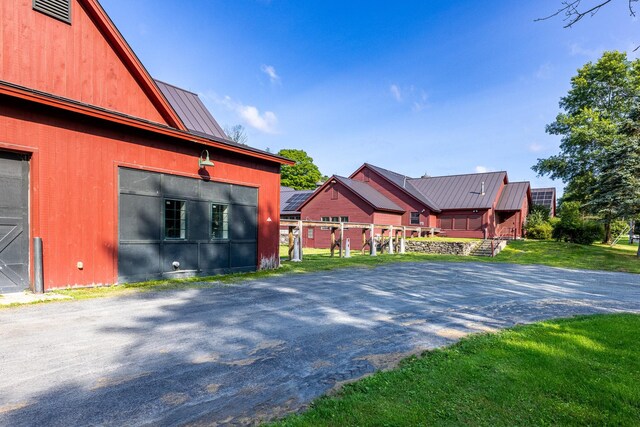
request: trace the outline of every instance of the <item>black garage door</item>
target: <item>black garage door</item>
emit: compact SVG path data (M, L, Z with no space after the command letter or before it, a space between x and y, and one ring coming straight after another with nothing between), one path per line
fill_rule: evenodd
M196 275L206 275L255 270L257 261L257 188L220 183L124 168L119 171L119 236L118 269L119 282L143 281L163 277L174 277Z
M26 156L0 151L0 293L18 291L29 287L29 272L28 268L29 256L28 217L28 184L29 162Z

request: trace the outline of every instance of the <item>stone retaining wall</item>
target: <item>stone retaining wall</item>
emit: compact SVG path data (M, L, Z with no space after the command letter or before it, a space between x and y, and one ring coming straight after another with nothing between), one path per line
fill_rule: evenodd
M415 252L435 254L445 254L465 256L469 255L478 243L479 242L457 242L435 241L426 241L406 240L405 247L406 252Z

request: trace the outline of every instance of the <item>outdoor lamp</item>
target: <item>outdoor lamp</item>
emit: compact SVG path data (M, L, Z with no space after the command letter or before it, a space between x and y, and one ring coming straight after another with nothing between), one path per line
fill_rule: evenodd
M199 158L199 167L202 168L205 166L214 166L214 163L210 160L210 156L208 150L204 149L206 150L203 150Z

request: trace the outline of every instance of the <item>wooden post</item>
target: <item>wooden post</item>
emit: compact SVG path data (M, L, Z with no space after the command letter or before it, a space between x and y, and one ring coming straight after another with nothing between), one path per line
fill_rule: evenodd
M298 223L299 237L298 235L299 241L299 256L301 262L303 259L303 224L302 220L299 220Z
M366 242L366 228L363 228L362 231L362 255L365 255L365 248L367 243Z
M336 228L335 227L331 227L331 237L330 256L332 257L334 256L334 252L336 244L336 239L335 232Z
M294 248L294 226L289 226L288 229L289 230L288 235L288 259L290 260L292 259L292 255Z

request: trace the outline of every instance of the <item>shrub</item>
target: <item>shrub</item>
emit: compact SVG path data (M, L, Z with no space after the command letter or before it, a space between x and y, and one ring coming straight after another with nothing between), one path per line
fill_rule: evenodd
M586 221L582 220L576 221L566 221L560 220L553 229L553 238L567 242L575 243L579 244L590 245L597 241L602 239L604 235L604 229L601 223L593 221Z
M525 225L526 235L527 238L542 240L548 240L552 238L553 226L548 222L543 222L536 224L530 224L528 223Z
M614 220L616 221L612 221L610 226L611 228L611 235L613 239L617 238L620 234L626 230L628 230L629 223L627 221L621 220Z

